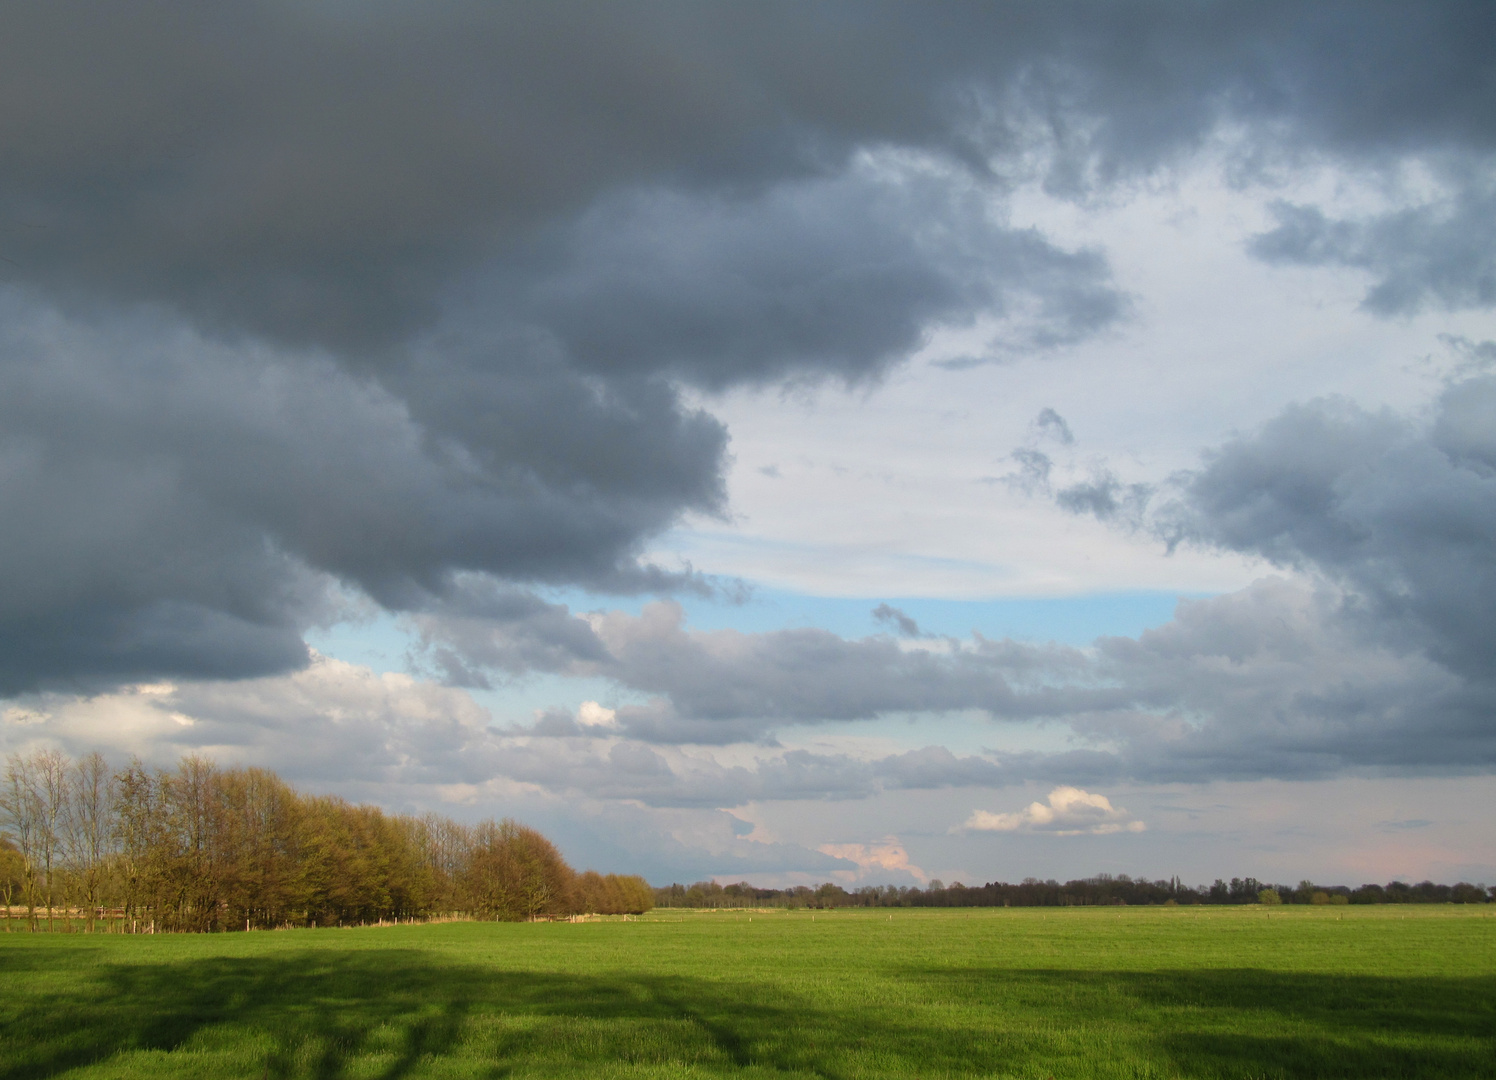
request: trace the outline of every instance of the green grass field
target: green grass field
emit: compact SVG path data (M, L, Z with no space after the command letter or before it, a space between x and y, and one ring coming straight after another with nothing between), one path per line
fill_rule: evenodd
M660 911L639 920L547 925L458 923L410 927L142 937L0 933L0 1078L41 1077L827 1077L1496 1077L1496 917L1485 907L1305 908L917 910L718 914Z

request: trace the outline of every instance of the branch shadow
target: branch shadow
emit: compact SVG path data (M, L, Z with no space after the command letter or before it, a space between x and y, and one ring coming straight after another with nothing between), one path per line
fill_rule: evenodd
M105 964L93 969L91 980L66 991L27 994L25 1007L0 1026L0 1038L10 1049L0 1059L0 1080L51 1077L137 1051L174 1052L204 1042L268 1045L253 1066L264 1077L338 1077L352 1071L394 1080L411 1075L423 1061L461 1053L481 1059L488 1075L503 1076L517 1065L565 1053L566 1032L559 1040L550 1019L602 1025L577 1047L600 1061L692 1062L732 1070L758 1065L835 1077L795 1051L805 1033L831 1021L778 994L688 977L592 976L511 971L441 960L414 950L392 949L333 954L321 951L275 957L202 959L164 964ZM21 977L32 964L11 954L0 968L0 977ZM525 1022L486 1026L475 1040L473 1021L487 1018ZM608 1022L623 1022L621 1030L609 1032Z
M98 963L80 970L68 988L24 993L0 1015L0 1080L52 1077L134 1052L219 1051L235 1069L265 1078L367 1076L399 1080L440 1062L461 1063L475 1075L500 1077L542 1064L558 1072L624 1064L695 1068L705 1074L787 1074L839 1080L849 1075L1112 1075L1106 1047L1164 1075L1243 1077L1487 1077L1496 1074L1496 978L1292 975L1254 970L1133 972L932 968L894 971L900 995L880 1000L853 993L810 998L767 983L673 975L540 973L464 963L410 948L349 951L311 950L247 958L216 957L165 963ZM0 954L0 976L15 984L39 958Z

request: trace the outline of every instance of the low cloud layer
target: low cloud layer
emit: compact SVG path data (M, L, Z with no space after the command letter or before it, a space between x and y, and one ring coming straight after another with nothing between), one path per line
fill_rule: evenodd
M946 655L921 651L914 667L886 667L901 652L892 638L839 642L843 679L828 681L822 668L786 666L752 636L709 669L739 682L763 679L762 696L705 701L700 683L673 675L703 653L674 619L650 642L654 661L638 670L617 661L568 669L608 677L622 688L647 680L660 697L647 706L585 702L578 711L551 710L529 726L499 725L461 689L318 658L303 673L238 681L148 685L89 699L54 694L22 698L5 716L8 747L52 742L80 750L97 746L164 760L192 749L281 769L293 779L332 783L452 786L506 783L562 796L631 801L658 807L725 807L780 800L862 799L883 791L1006 786L1040 780L1066 787L1267 778L1303 779L1369 773L1425 775L1492 768L1493 742L1482 688L1421 652L1380 643L1368 631L1361 608L1342 592L1271 578L1237 595L1183 602L1174 622L1135 638L1104 638L1091 650L1040 649L1015 643L955 643ZM939 745L891 753L776 748L772 735L784 727L904 714L937 715L954 710L1002 720L1060 725L1072 749L958 755ZM802 707L764 714L771 692ZM616 614L637 632L649 621Z
M1134 638L1103 638L1088 650L973 639L941 641L926 649L903 646L891 636L849 641L824 631L784 631L762 634L689 631L674 604L655 605L639 617L617 614L590 617L603 660L568 661L552 671L611 679L626 690L653 695L648 705L618 704L612 721L620 732L649 744L760 742L785 726L969 711L1004 721L1059 722L1072 731L1076 750L1054 754L998 754L962 760L938 747L886 759L874 770L883 783L910 787L1006 783L1023 779L1195 781L1214 778L1313 777L1358 770L1413 771L1489 768L1496 761L1487 682L1453 668L1369 613L1366 598L1327 583L1269 577L1237 594L1181 602L1174 621ZM582 734L582 725L565 720L536 730Z

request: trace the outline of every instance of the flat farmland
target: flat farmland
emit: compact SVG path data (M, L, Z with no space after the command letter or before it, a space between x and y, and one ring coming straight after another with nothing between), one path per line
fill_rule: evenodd
M560 924L453 923L395 927L154 936L0 933L0 1077L717 1077L1292 1077L1496 1077L1496 917L1490 907L1431 907L872 910L758 913L657 911L637 920Z

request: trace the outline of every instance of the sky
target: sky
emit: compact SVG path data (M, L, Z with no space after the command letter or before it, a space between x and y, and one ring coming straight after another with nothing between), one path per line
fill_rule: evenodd
M535 4L326 0L114 3L8 4L0 25L0 752L54 748L168 766L188 752L275 770L302 789L467 820L514 816L548 833L574 865L671 881L914 885L1114 874L1356 884L1389 879L1496 882L1496 22L1490 3L867 2Z

